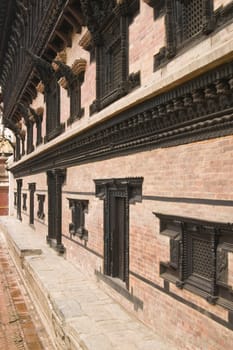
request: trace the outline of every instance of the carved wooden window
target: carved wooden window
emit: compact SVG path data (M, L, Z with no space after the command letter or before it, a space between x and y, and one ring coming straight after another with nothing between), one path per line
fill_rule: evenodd
M54 74L46 87L45 91L46 109L46 141L48 141L52 139L57 136L60 132L60 126L61 128L60 121L60 87L58 83L55 75Z
M171 26L168 31L173 31L174 39L176 42L176 46L178 47L185 44L187 41L201 33L210 31L212 13L213 11L213 0L178 0L174 1L168 1L168 8L171 2L171 13L167 12L167 16L172 15L173 19L172 21L168 20Z
M135 87L140 84L140 77L139 73L129 75L128 59L129 43L129 25L134 15L139 10L139 1L137 0L116 3L114 0L102 0L97 2L93 0L81 0L84 14L87 20L88 29L90 30L95 48L96 68L96 98L91 107L91 114L102 109L116 100L125 95Z
M56 73L51 64L45 60L35 55L28 51L28 53L32 59L34 65L44 85L44 95L46 106L46 134L45 141L47 142L59 135L64 129L64 124L60 124L60 87L57 81L59 77Z
M213 10L213 0L166 0L164 5L166 14L165 18L166 30L166 47L160 49L159 53L154 56L154 70L166 62L166 59L172 58L176 53L179 48L183 47L187 43L202 34L209 34L214 29ZM153 2L152 2L153 6L158 6Z
M29 191L29 222L32 226L34 223L34 194L36 189L36 185L35 183L31 183L28 185Z
M71 210L72 220L72 221L69 225L69 230L70 234L74 236L78 236L81 239L87 240L88 238L88 232L86 228L85 227L85 213L87 213L88 209L88 205L89 201L87 200L81 200L68 198L69 202L69 206Z
M23 193L23 206L22 207L25 212L27 209L27 193Z
M96 188L96 196L104 200L104 274L117 278L126 283L127 289L129 286L129 204L137 201L141 201L142 195L142 178L128 178L124 179L95 180Z
M84 114L84 110L81 106L81 86L84 80L84 75L86 67L86 59L80 58L75 60L75 61L71 67L58 60L54 60L54 62L58 67L57 72L57 76L60 77L59 81L62 87L68 90L68 95L70 98L70 115L67 124L69 125L75 121L76 119L80 119Z
M44 207L45 195L39 194L37 194L38 205L37 216L39 219L43 220L45 218Z
M167 280L176 283L177 287L186 289L205 297L208 302L213 303L217 303L228 308L233 310L233 302L232 287L228 283L228 254L233 252L233 228L232 224L219 223L203 221L195 219L156 214L160 221L160 234L167 235L170 239L170 260L166 262L160 262L160 268L161 276Z

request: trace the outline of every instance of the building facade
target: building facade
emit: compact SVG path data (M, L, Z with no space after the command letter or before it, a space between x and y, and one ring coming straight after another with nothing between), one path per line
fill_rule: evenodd
M233 342L233 184L232 178L233 132L233 1L229 0L160 0L100 0L54 0L48 1L12 0L8 9L4 0L1 5L7 15L0 25L9 34L1 39L2 51L0 61L4 108L4 124L15 133L14 163L9 167L14 177L14 197L15 217L34 227L55 250L82 268L84 272L94 279L128 310L145 323L185 349L231 349Z

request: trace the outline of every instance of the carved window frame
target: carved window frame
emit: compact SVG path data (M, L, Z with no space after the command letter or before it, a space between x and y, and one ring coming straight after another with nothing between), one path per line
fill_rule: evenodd
M164 0L165 12L165 19L166 41L166 47L161 48L158 54L154 55L154 71L169 59L175 56L178 51L196 38L203 34L208 35L214 28L214 19L213 0L199 0L199 4L193 0L192 3L193 8L190 10L188 6L191 0ZM194 21L187 21L187 13L192 13L192 17L195 17L195 11L197 17L196 21L199 22L199 30L193 30L193 35L186 33L192 31L191 27ZM201 4L202 8L202 13L198 18L198 13L200 10L198 6ZM198 27L194 25L193 27Z
M130 2L126 2L116 5L114 9L107 15L105 19L96 32L92 34L93 43L95 47L96 69L96 99L90 107L90 114L97 112L129 93L131 90L140 85L140 72L129 74L129 27L134 15L139 9L139 0L134 0Z
M41 220L44 220L45 216L44 209L45 195L41 194L37 194L38 207L37 214L37 218Z
M184 288L198 295L204 297L210 304L218 304L232 311L233 309L233 289L228 283L228 252L233 253L233 224L227 224L207 221L190 218L171 216L158 213L154 213L160 220L160 234L168 236L170 240L170 260L165 262L160 262L160 276L171 283L175 283L178 288Z
M69 232L71 236L76 236L86 241L88 240L88 231L85 227L85 214L88 213L88 206L89 202L88 200L69 198L67 198L69 202L69 207L71 210L71 221L72 221L69 225Z
M142 186L143 180L142 176L137 178L111 179L102 179L94 180L96 188L96 196L100 199L104 200L104 274L111 277L116 277L122 279L127 289L129 289L129 216L129 205L142 201ZM124 202L124 251L117 250L123 255L122 259L124 266L123 277L115 276L114 271L114 266L113 254L116 252L112 252L113 229L113 225L110 212L112 207L114 207L114 202L116 198L121 198ZM121 259L119 256L119 262ZM122 265L122 262L118 263ZM121 266L119 270L123 267Z

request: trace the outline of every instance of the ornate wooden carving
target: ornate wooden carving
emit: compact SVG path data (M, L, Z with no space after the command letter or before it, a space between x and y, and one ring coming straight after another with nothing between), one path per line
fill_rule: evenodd
M81 86L84 80L84 75L86 67L86 60L80 58L75 61L71 68L63 63L59 61L53 61L59 67L57 73L60 77L65 78L66 85L65 85L68 90L68 94L70 97L70 116L67 122L69 126L69 124L73 123L76 119L80 119L84 114L84 110L81 106Z
M29 168L33 173L49 169L51 162L55 162L59 165L70 166L95 159L100 159L104 157L110 157L115 154L122 154L148 148L176 145L191 142L232 134L233 130L233 118L232 114L233 108L233 64L229 63L206 73L201 76L127 110L95 127L83 132L47 151L45 156L40 154L21 165L17 165L11 170L18 176L29 173ZM214 104L208 102L213 100Z
M42 58L35 55L28 51L28 52L39 75L43 83L45 88L44 92L46 105L46 135L45 140L46 142L52 139L60 134L64 129L64 124L60 124L60 87L57 81L60 77L57 73L53 68L52 65Z
M88 232L86 228L85 227L85 215L88 211L88 205L89 201L87 200L82 200L70 198L68 198L69 202L69 208L71 209L72 217L72 221L69 225L69 231L71 236L77 236L81 239L84 239L86 242L88 239Z
M96 50L95 54L96 62L96 99L90 108L91 114L96 112L128 93L133 88L140 84L140 79L138 75L136 75L130 78L128 70L128 27L134 13L138 10L139 6L138 0L135 0L131 2L125 1L116 5L115 1L108 2L108 6L102 8L100 3L93 17L92 13L86 14L87 20L87 25L92 37ZM89 11L93 7L89 6ZM134 84L132 84L132 80L134 80ZM98 22L95 21L98 17ZM87 9L87 3L85 9Z
M233 250L233 240L232 236L233 230L233 224L228 224L204 221L190 218L172 216L154 213L160 220L160 233L170 236L170 262L161 262L160 267L161 276L175 283L180 288L185 288L206 298L209 303L214 304L216 303L233 310L233 301L232 286L227 284L228 276L228 252Z
M182 47L191 40L201 34L209 34L214 29L213 10L213 0L199 0L195 1L187 0L186 1L180 0L172 1L174 0L165 0L165 9L166 17L165 15L166 38L166 48L160 49L159 53L154 56L154 69L156 69L168 59L172 58L176 53L177 49Z
M37 218L41 220L44 220L45 217L44 208L45 195L41 194L37 194L38 206L37 214Z
M4 90L5 115L6 119L17 119L17 115L15 113L15 107L18 102L22 102L26 98L29 102L26 91L31 82L28 78L31 74L32 70L32 63L29 58L21 47L31 50L40 57L43 51L44 51L51 33L55 30L55 25L67 2L63 0L52 0L46 1L42 0L39 5L35 2L30 5L30 11L27 11L27 16L23 15L22 10L17 7L15 8L16 14L15 21L12 25L13 31L4 31L4 33L9 33L8 38L8 50L5 57L9 56L9 60L5 59L3 64L1 77L0 80ZM30 89L33 94L36 92L34 91Z
M23 104L19 104L19 109L24 119L25 124L27 128L27 154L31 153L34 149L33 142L33 133L34 121L31 117L30 119L30 109L24 105Z
M126 287L129 288L129 204L136 201L141 201L142 193L142 186L143 178L126 178L124 179L109 179L95 180L96 190L96 196L99 198L104 200L104 273L110 276L119 278L126 283Z

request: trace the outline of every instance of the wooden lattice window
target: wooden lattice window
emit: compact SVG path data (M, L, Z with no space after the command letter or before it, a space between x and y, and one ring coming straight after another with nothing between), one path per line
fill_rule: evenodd
M174 1L173 14L175 20L175 24L177 40L177 46L192 38L202 32L205 18L204 15L203 0L177 0L179 1Z
M69 202L69 206L71 210L71 216L72 221L69 225L69 231L72 236L77 236L81 239L87 240L88 238L88 232L86 228L85 227L85 213L87 213L88 209L88 205L89 201L88 200L84 200L74 199L68 198Z
M92 7L96 9L100 6L99 10L93 11L87 14L89 20L87 24L92 34L93 40L95 47L96 69L96 99L90 107L90 112L93 113L102 109L113 102L127 94L134 88L140 85L140 72L129 74L129 26L134 16L137 12L139 8L139 0L133 0L133 1L115 4L115 1L106 1L106 4L102 6L96 4ZM89 1L83 0L84 3ZM95 25L99 22L98 26ZM95 24L93 28L93 23Z
M39 194L37 194L38 204L37 217L42 220L45 218L44 207L45 195Z
M201 296L205 297L208 302L218 304L233 310L232 286L228 283L228 257L233 251L232 224L228 224L203 221L195 219L156 214L160 221L160 234L170 237L170 260L166 262L164 261L160 263L160 274L164 279L174 283L180 288L185 288Z
M155 70L162 65L169 59L176 55L177 50L184 47L187 43L203 34L207 35L214 29L213 0L167 0L164 2L165 12L166 38L166 47L161 48L159 52L154 57L154 70ZM155 8L158 6L156 1L149 1Z

